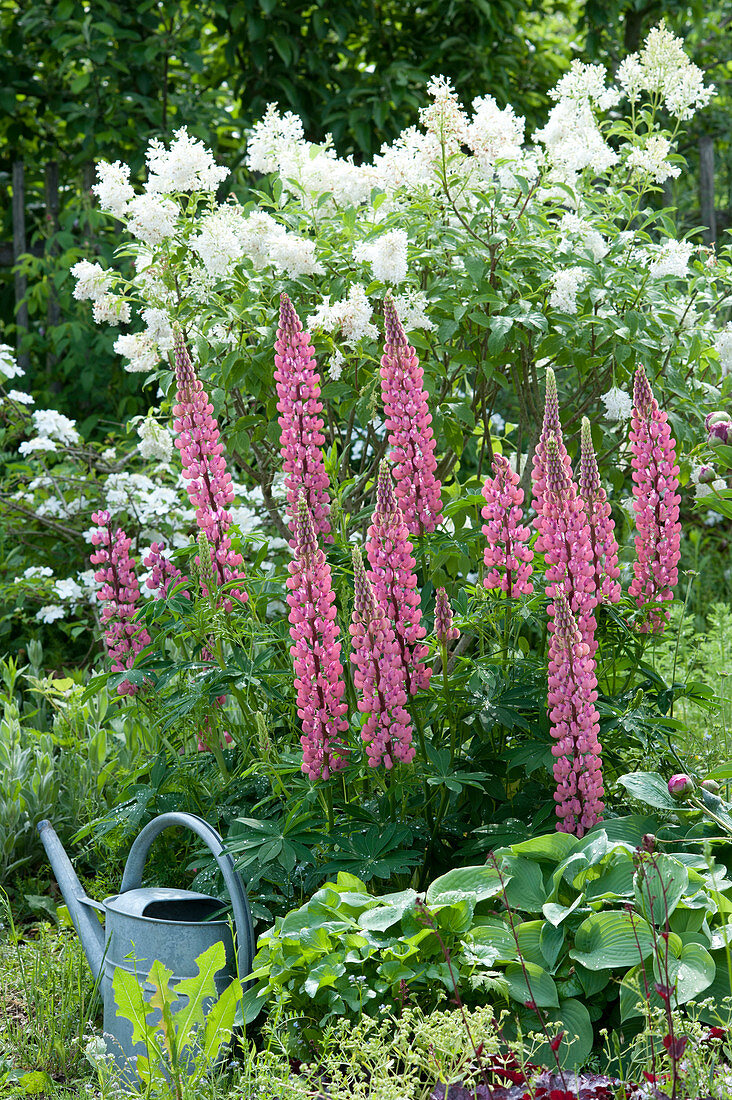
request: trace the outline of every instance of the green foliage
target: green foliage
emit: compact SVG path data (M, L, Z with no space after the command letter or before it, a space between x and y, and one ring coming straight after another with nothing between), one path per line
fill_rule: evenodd
M224 945L220 942L211 946L196 959L197 975L171 983L172 973L158 961L154 961L146 978L146 987L152 987L148 994L137 975L126 969L114 968L113 987L118 1015L132 1024L132 1042L145 1045L147 1053L136 1057L136 1070L147 1096L151 1088L157 1096L182 1096L183 1082L192 1087L213 1068L222 1050L230 1042L237 1006L242 994L241 982L235 978L218 996L214 978L226 965Z
M561 1054L566 1064L583 1065L593 1044L593 1027L620 1026L640 1011L639 979L669 985L672 1007L702 1000L714 982L728 983L727 964L718 935L732 911L731 884L711 861L684 851L678 829L667 834L678 850L661 854L635 847L654 822L646 818L625 818L595 827L583 840L557 833L496 850L494 864L452 870L431 884L423 900L413 889L378 898L368 893L363 882L343 872L317 892L306 905L276 921L273 929L261 935L252 973L258 984L244 996L248 1018L276 1002L321 1026L334 1016L376 1015L387 1004L395 1012L406 996L429 1008L453 993L455 983L466 1005L505 997L523 1032L541 1030L541 1020L572 1038Z

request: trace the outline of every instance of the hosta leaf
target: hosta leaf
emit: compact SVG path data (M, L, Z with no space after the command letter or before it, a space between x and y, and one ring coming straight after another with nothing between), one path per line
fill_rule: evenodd
M634 877L634 893L637 909L652 923L658 925L664 924L671 915L689 886L689 873L684 865L669 855L657 854L640 862Z
M511 906L530 913L540 913L547 896L542 873L540 865L534 861L513 856L504 856L501 862L502 871L508 874L511 880L506 886L506 901Z
M428 905L437 904L450 904L470 898L475 903L495 896L502 891L501 879L497 870L492 867L482 865L455 869L434 881L427 890L426 899ZM504 875L504 882L508 878Z
M670 794L666 783L660 776L655 773L638 772L624 775L618 780L634 798L656 808L677 811L681 808Z
M547 971L542 967L529 961L508 963L505 972L509 993L513 999L524 1005L531 1001L540 1008L547 1007L557 1007L559 1002L555 983Z
M639 916L624 911L596 913L586 918L576 931L575 948L569 952L570 956L590 970L599 970L633 965L652 954L654 943L654 934L647 922Z

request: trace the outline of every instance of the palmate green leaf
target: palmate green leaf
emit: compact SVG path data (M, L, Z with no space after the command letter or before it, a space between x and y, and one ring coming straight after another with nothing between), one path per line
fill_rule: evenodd
M198 971L197 975L181 979L176 986L176 994L181 997L188 997L187 1002L175 1013L175 1022L177 1031L179 1051L193 1044L193 1031L204 1023L204 1006L207 999L216 997L215 975L225 967L226 963L224 943L220 941L212 945L196 958L195 963Z
M570 956L590 970L600 970L633 965L649 956L653 951L655 939L652 929L641 916L624 911L595 913L584 920L577 930L575 937L575 948L569 951Z

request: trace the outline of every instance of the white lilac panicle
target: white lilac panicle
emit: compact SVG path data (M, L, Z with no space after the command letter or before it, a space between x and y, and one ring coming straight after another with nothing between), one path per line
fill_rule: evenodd
M560 250L566 250L570 248L576 248L578 244L590 253L596 262L603 258L608 253L609 247L602 234L589 223L575 213L565 213L559 223L559 230L565 235L560 243Z
M151 247L156 247L175 234L179 209L173 201L150 194L143 194L137 196L130 201L126 210L128 231L135 237Z
M175 194L198 191L213 192L229 174L229 168L217 166L212 155L199 140L189 135L186 126L174 132L175 139L168 150L158 139L151 140L146 155L148 169L147 192L155 194Z
M434 324L427 315L428 301L425 292L409 289L402 294L394 297L394 303L399 319L407 332L417 329L429 331L434 329Z
M251 171L263 174L269 174L278 170L281 155L305 140L302 122L299 117L288 111L284 115L280 114L275 103L269 103L262 119L254 125L247 138L246 164Z
M650 276L654 278L671 277L686 277L688 264L696 247L690 242L670 239L663 243L658 250L650 254L654 257L648 268Z
M0 344L0 375L2 375L8 380L18 377L22 377L25 373L23 369L19 367L15 359L15 351L11 346L4 344Z
M563 98L559 100L552 109L546 124L533 135L535 141L543 145L547 160L558 177L572 184L577 173L589 167L595 174L602 175L617 162L618 156L603 138L588 100Z
M336 348L329 362L327 373L331 381L337 381L341 378L343 366L345 359L343 354L340 350Z
M316 329L329 332L340 331L345 343L355 347L363 338L376 339L378 331L372 320L372 307L362 284L351 285L348 297L332 304L327 297L311 316L307 318L306 326L309 331Z
M698 110L705 106L716 93L714 85L704 86L702 70L692 63L684 51L682 39L675 37L662 22L659 26L652 28L641 51L628 56L621 62L616 75L618 83L631 103L636 103L644 92L661 100L671 115L681 120L688 120Z
M106 294L93 301L93 318L96 323L106 323L112 325L127 324L130 320L131 314L129 302L123 296L111 294Z
M617 422L624 422L630 419L632 414L633 404L632 398L628 393L617 387L613 387L605 393L601 395L601 400L605 406L605 418L610 421Z
M128 203L134 196L135 192L129 181L130 173L130 167L118 161L111 163L103 161L96 165L97 182L91 188L92 192L96 195L102 210L109 213L118 218L124 214Z
M173 449L173 439L169 431L161 424L152 417L148 417L138 425L137 430L140 440L136 447L143 459L154 459L166 464L171 461Z
M732 373L732 322L728 322L723 329L717 332L714 344L714 349L719 357L721 373L722 377Z
M394 285L401 283L406 278L408 267L408 235L404 230L393 229L372 240L357 244L354 250L354 257L357 261L370 263L374 279Z
M240 208L226 203L203 217L199 223L199 233L189 241L189 245L199 257L210 275L218 278L227 275L232 267L241 260L244 254L244 225L245 219Z
M76 422L55 410L45 409L47 410L37 410L32 413L32 421L39 436L54 440L64 444L75 444L81 439L75 426Z
M33 396L25 392L12 389L7 394L8 399L18 404L27 405L31 405L35 403L35 400Z
M652 181L658 184L664 183L667 179L679 177L681 171L680 166L672 165L667 159L671 151L671 142L661 134L652 134L645 138L643 144L634 147L629 151L626 164L640 173L648 175Z
M148 333L124 334L118 337L114 344L113 351L128 360L124 365L124 369L131 373L142 373L154 370L160 359L158 352L157 345Z
M420 190L437 190L439 183L434 169L440 155L440 145L438 139L431 133L423 133L413 126L402 131L391 145L384 143L379 154L374 159L370 172L373 185L381 188L390 196L401 191L412 192Z
M78 301L90 300L94 302L108 295L111 289L113 278L113 274L104 270L99 263L92 263L86 260L81 260L71 267L71 274L77 280L72 296Z
M467 129L465 140L467 145L475 156L484 172L489 173L495 165L496 161L517 161L521 159L525 132L525 117L517 116L510 105L501 110L491 95L474 98L472 105L473 117Z
M172 328L168 313L162 309L152 307L142 310L141 315L142 319L146 326L145 334L156 346L159 353L163 356L172 350L174 341Z
M572 100L584 103L589 102L594 104L603 111L617 104L620 99L620 93L615 87L606 88L607 73L604 67L598 64L586 64L574 59L569 70L562 76L557 84L549 93L549 97L555 101Z
M420 122L428 134L432 134L439 142L444 144L448 153L456 152L468 140L469 122L450 80L443 75L432 76L427 86L427 92L433 101L429 106L421 108L419 112Z
M570 314L577 314L577 295L587 281L588 274L582 267L572 267L555 271L552 276L553 289L549 298L549 305L554 308Z

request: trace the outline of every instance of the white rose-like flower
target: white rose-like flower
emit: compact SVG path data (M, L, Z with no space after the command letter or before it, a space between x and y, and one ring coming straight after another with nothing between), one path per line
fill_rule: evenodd
M47 409L45 410L37 410L32 413L32 419L39 436L58 441L65 444L73 444L78 442L80 438L75 426L77 422L54 410Z
M395 285L400 283L406 278L408 267L407 249L408 245L408 235L404 230L393 229L370 241L359 243L354 250L354 257L357 262L366 262L370 263L374 279Z
M39 621L46 624L50 624L59 619L65 618L66 610L63 606L55 605L45 605L37 612L35 618Z
M130 168L118 161L111 163L103 161L97 165L97 176L98 182L92 186L92 190L98 199L102 210L110 213L118 218L124 214L128 203L134 196L134 188L129 184Z
M15 359L15 351L11 346L4 344L0 344L0 374L4 376L6 380L24 376L25 373L23 369L19 367Z
M166 238L174 237L179 210L175 203L169 199L158 197L152 194L143 194L132 199L127 208L128 228L132 235L150 246L160 245Z
M623 390L617 387L613 387L605 393L601 395L601 400L605 406L605 418L610 421L621 422L627 421L632 416L633 403L632 398Z

